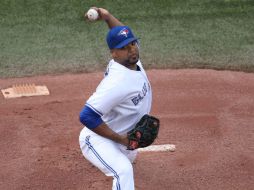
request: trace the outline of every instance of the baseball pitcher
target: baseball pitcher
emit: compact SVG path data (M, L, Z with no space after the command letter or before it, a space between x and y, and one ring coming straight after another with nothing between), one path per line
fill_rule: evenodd
M94 20L102 20L106 22L109 28L109 31L106 37L107 44L111 54L112 58L109 62L103 79L98 86L95 91L86 102L80 113L80 121L84 126L79 136L80 147L85 158L102 171L105 175L113 177L113 190L135 190L132 164L137 154L137 148L149 146L157 136L159 128L159 119L149 115L151 109L152 97L152 91L151 86L139 58L139 51L138 40L129 27L124 25L116 18L106 10L102 8L92 7L98 14L98 19L91 10L90 16ZM84 17L88 18L87 13Z

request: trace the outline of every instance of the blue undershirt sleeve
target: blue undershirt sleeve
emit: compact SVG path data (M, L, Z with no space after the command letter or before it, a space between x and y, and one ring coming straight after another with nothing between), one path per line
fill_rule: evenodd
M101 116L92 109L86 105L81 111L80 114L80 122L88 128L91 129L93 129L97 127L104 122L103 121L101 118Z

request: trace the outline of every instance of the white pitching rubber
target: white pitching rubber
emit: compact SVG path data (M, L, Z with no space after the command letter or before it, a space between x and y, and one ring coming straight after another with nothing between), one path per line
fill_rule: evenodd
M167 151L174 152L176 150L176 146L173 144L165 144L163 145L152 145L144 148L140 148L139 147L138 152L150 152L163 151Z

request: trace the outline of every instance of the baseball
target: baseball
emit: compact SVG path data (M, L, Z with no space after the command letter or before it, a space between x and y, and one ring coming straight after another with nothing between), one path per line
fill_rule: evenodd
M98 19L99 15L97 11L94 9L89 9L87 13L87 16L90 21L94 21Z

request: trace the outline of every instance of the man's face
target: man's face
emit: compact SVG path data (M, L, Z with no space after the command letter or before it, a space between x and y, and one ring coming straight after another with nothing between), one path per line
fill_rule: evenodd
M131 66L137 63L139 59L139 50L138 45L136 41L132 42L120 49L115 49L111 50L111 52L113 59L119 63L124 65L125 66Z

